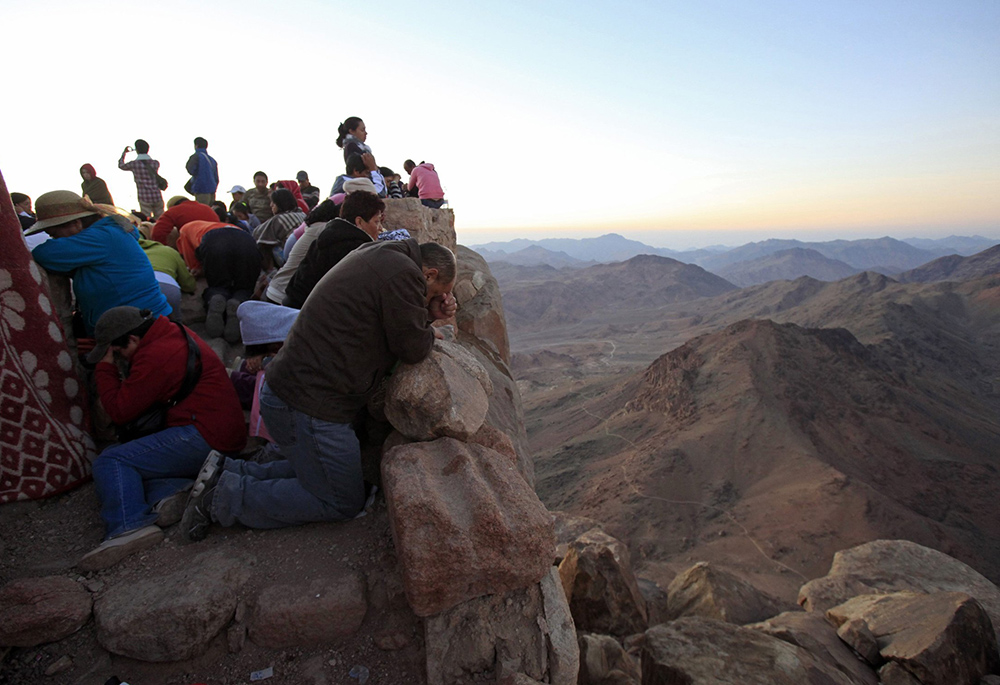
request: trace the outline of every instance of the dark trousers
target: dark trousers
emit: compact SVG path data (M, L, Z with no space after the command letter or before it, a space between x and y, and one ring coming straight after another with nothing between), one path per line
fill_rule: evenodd
M204 236L200 245L195 252L202 263L208 287L204 290L203 297L206 305L214 295L223 295L228 299L244 301L251 297L261 270L261 257L255 241L251 235L235 226L210 230Z

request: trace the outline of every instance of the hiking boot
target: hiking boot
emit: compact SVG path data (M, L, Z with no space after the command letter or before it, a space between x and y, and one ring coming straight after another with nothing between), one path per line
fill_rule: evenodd
M365 480L364 484L366 491L366 501L363 508L353 519L358 519L364 517L369 513L374 504L376 495L379 489L378 486Z
M181 529L184 536L191 541L199 541L204 539L212 522L210 511L211 501L214 495L215 487L222 473L224 458L222 454L214 450L208 455L194 483L181 520Z
M224 314L226 310L226 300L225 295L213 295L208 302L206 319L205 323L206 329L206 336L214 338L218 338L223 336L225 328Z
M163 531L155 525L150 525L144 527L125 532L102 542L99 546L82 557L77 566L78 570L85 572L101 570L111 567L126 557L154 546L160 543L164 537Z
M174 494L160 500L153 506L152 510L157 516L155 523L158 527L165 528L171 526L179 522L183 515L189 495L190 485Z
M224 329L224 336L226 341L231 344L236 344L240 342L241 338L241 334L237 310L241 303L238 299L229 299L226 303L226 317Z

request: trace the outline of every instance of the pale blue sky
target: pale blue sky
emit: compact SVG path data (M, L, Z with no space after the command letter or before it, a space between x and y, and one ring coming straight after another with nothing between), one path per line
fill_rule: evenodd
M122 147L140 136L149 140L173 191L181 188L193 136L205 136L220 165L223 192L262 167L273 178L292 178L301 167L325 190L342 169L342 155L334 145L337 123L354 114L365 118L377 161L400 172L405 157L436 163L455 213L460 240L469 243L525 236L583 236L615 231L658 245L678 247L776 237L826 238L869 235L1000 234L1000 2L680 2L615 5L585 2L426 3L258 2L0 2L8 29L0 51L10 82L25 84L14 107L5 108L0 165L10 188L35 195L53 188L79 188L77 169L84 161L94 164L122 206L135 206L134 185L114 166ZM53 92L78 105L56 105Z

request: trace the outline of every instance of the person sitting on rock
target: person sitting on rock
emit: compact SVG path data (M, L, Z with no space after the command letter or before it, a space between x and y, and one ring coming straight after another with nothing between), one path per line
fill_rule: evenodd
M385 206L385 202L373 194L359 191L349 194L341 207L341 216L330 220L311 244L285 288L284 305L300 310L307 298L321 278L348 254L362 245L375 241L382 229Z
M96 343L87 360L96 364L95 379L100 400L115 425L123 428L158 404L167 405L164 422L150 426L150 432L120 428L120 439L128 440L105 449L93 463L93 474L106 531L105 540L82 558L77 567L85 572L109 567L128 555L150 547L163 539L162 527L178 522L187 491L207 455L214 450L235 454L245 446L247 437L242 410L224 365L208 345L186 327L136 307L124 306L106 310L96 325ZM124 379L116 363L116 356L129 367Z
M275 189L271 194L271 207L273 214L271 218L261 224L253 233L261 252L265 271L269 271L284 264L284 257L282 249L289 234L303 222L306 215L300 208L292 192L283 187Z
M435 243L418 244L415 239L370 244L347 255L315 288L292 327L284 346L267 368L260 394L260 409L268 431L285 459L263 464L227 458L215 451L206 459L195 483L182 520L182 531L191 540L203 539L213 521L228 527L238 522L253 528L275 528L317 521L353 519L363 511L373 488L367 490L362 475L360 446L351 424L395 362L418 363L430 354L435 338L444 337L430 322L454 316L457 306L451 292L456 272L455 256L449 249Z
M404 169L410 178L407 186L409 191L417 190L417 195L423 205L430 208L439 209L444 203L444 193L437 173L433 164L422 162L418 165L409 159L404 162Z

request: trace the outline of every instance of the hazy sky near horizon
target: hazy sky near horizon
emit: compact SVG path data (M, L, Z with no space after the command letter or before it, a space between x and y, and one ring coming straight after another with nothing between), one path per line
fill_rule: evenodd
M354 114L365 119L376 161L399 172L406 157L435 163L455 213L460 242L471 244L521 237L585 237L614 231L654 245L679 248L768 238L901 237L975 233L1000 236L1000 3L995 0L840 2L789 0L609 3L586 2L426 3L349 3L325 0L142 3L102 0L85 3L0 0L6 30L0 50L9 86L0 139L0 166L10 190L36 195L55 188L79 189L79 165L93 163L120 206L137 207L131 175L115 167L121 149L139 136L148 140L173 193L181 190L194 136L204 136L220 168L220 199L234 183L250 187L254 170L264 169L272 180L291 178L302 168L324 192L343 171L343 154L335 145L337 123Z

